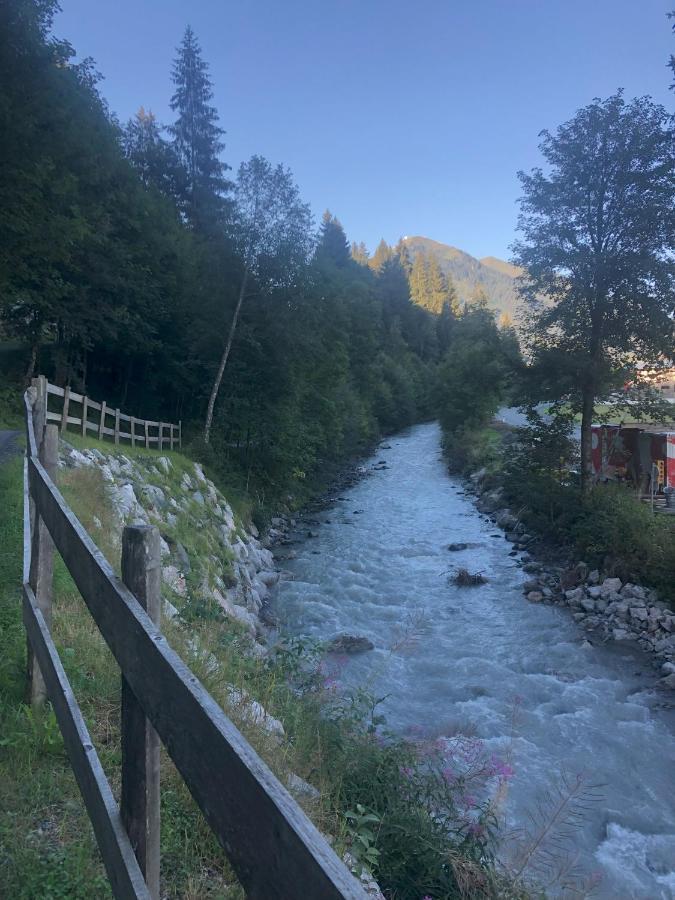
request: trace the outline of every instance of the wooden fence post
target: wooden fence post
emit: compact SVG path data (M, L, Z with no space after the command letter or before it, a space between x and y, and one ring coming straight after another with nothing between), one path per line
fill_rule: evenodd
M87 422L88 400L87 396L83 396L82 403L82 409L81 432L83 437L87 437Z
M39 514L39 510L35 509L31 537L31 560L29 581L47 626L51 630L53 591L53 565L54 547L53 542L44 522ZM51 478L55 478L58 462L58 449L59 431L56 423L44 426L43 434L36 434L38 441L43 438L39 449L39 459ZM27 658L29 683L28 687L30 703L36 709L44 704L47 694L43 677L35 660L35 657L29 642ZM38 387L38 399L41 392ZM38 410L38 416L44 414Z
M64 393L62 413L61 424L61 433L65 432L67 427L67 421L69 412L70 398L70 386L66 386L64 389Z
M159 900L160 846L160 741L123 675L122 678L121 733L122 765L121 816L153 900ZM122 579L156 625L160 625L161 607L161 570L160 537L158 529L151 526L129 526L124 528L122 551Z
M149 428L147 420L144 421L145 447L149 448L150 444L149 439Z
M178 441L179 449L182 449L182 420L179 420L178 427Z
M100 416L99 431L98 436L99 440L103 440L104 438L105 419L106 413L106 402L104 399L101 404L101 411Z
M131 444L132 448L135 448L135 427L136 421L135 417L131 416L130 419L130 424Z

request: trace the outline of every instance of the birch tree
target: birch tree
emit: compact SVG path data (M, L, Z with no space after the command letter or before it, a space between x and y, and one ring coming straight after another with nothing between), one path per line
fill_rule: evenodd
M280 164L275 166L261 156L256 155L240 166L235 187L236 218L235 233L242 265L237 299L208 402L204 433L205 443L209 444L215 406L245 299L252 293L270 294L281 289L291 289L306 265L312 248L312 218L309 206L302 201L290 170Z

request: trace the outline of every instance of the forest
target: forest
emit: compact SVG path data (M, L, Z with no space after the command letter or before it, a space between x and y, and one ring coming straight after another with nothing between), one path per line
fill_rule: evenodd
M351 245L337 217L326 211L318 227L288 168L257 155L233 172L226 161L225 131L211 102L213 90L196 34L186 27L167 80L175 120L166 127L142 107L128 123L120 123L106 106L93 60L74 63L74 48L50 32L57 3L22 0L3 5L0 106L3 140L0 163L0 330L3 373L16 386L40 371L59 384L105 399L131 414L183 421L185 432L263 498L273 498L328 464L360 451L380 435L433 416L437 365L449 347L460 314L453 287L432 259L409 259L403 243L394 249L382 243L372 258L361 244ZM500 339L493 322L486 326Z

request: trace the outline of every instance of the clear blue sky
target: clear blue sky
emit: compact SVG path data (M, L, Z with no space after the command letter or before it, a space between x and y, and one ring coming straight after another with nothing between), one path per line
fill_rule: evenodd
M675 45L666 16L674 0L389 0L79 0L64 0L54 31L71 41L80 56L92 56L105 79L101 88L112 109L124 121L142 105L153 110L161 122L170 123L170 65L186 23L192 24L210 66L221 123L227 132L224 159L234 167L255 152L291 167L303 194L319 217L327 207L342 220L350 240L364 240L372 251L381 237L393 243L403 234L421 234L459 247L477 256L508 256L516 222L517 170L538 164L538 131L555 127L596 96L606 96L623 86L627 97L649 94L672 109L675 101L666 62Z

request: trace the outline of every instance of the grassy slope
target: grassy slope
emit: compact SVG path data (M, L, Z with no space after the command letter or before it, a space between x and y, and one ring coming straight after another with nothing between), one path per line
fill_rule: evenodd
M16 898L85 898L111 896L86 814L52 712L36 717L24 703L25 640L20 616L21 462L18 458L0 469L0 495L7 499L0 513L1 566L0 575L0 801L0 880L5 896ZM62 563L57 559L55 578L56 597L53 628L55 640L101 759L117 795L119 791L119 672ZM167 897L238 897L242 896L229 867L168 759L163 760L162 864ZM93 515L103 520L102 536L109 535L112 522L101 481L94 473L85 470L68 473L62 480L61 488L85 526L93 530ZM110 546L102 539L101 548L109 554Z

